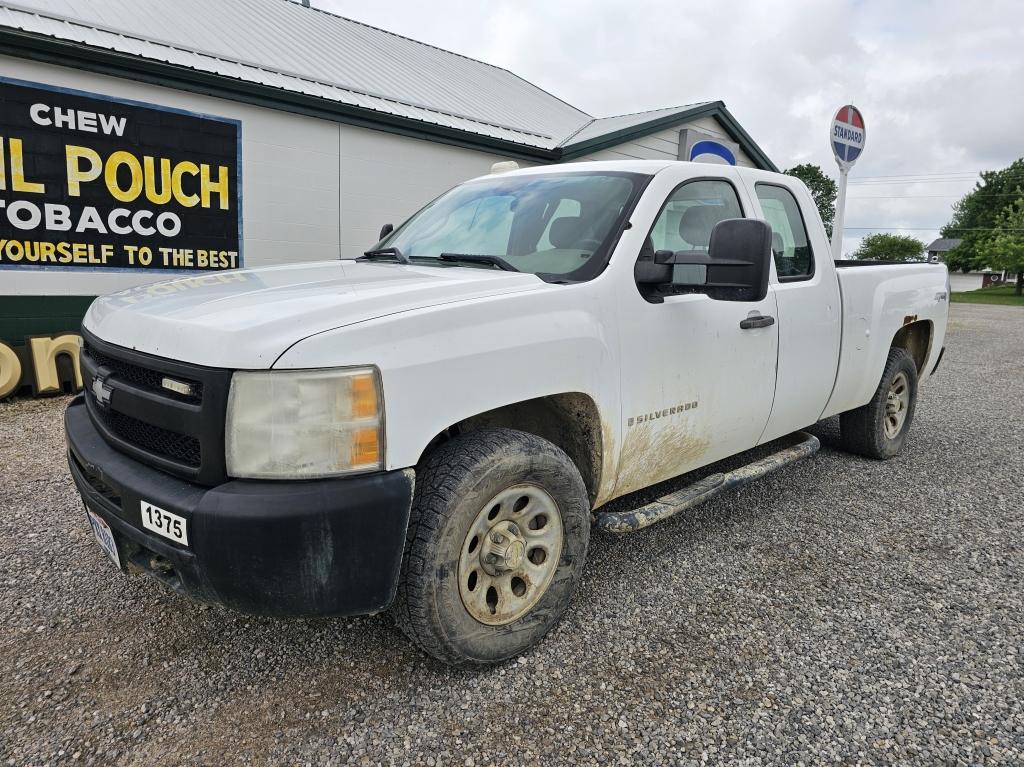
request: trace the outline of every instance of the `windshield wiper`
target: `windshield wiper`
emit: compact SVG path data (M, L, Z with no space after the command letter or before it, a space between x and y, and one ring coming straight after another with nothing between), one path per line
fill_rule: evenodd
M395 246L391 246L382 248L365 251L362 257L355 260L371 260L375 258L386 257L393 258L402 264L408 265L410 262L409 258L403 254L399 248Z
M441 253L439 257L442 261L489 265L505 271L518 272L521 271L501 257L490 255L462 254L454 253Z

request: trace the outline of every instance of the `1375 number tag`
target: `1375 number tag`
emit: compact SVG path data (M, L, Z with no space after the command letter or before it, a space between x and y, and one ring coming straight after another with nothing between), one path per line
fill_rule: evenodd
M141 515L142 523L145 528L176 542L183 545L188 545L186 520L182 517L160 508L142 499L141 503Z

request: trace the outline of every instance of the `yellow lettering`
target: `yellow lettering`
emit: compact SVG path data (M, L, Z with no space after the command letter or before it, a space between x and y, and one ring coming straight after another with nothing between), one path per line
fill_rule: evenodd
M0 400L14 393L19 386L22 373L22 368L20 360L11 347L0 341Z
M81 337L76 334L65 334L53 338L39 337L31 338L27 341L34 371L35 394L49 394L58 393L61 388L57 365L58 355L67 355L72 360L75 390L81 389L83 385L79 360L81 341Z
M224 166L218 166L218 182L212 182L210 176L210 166L206 164L201 164L200 184L202 208L210 208L210 192L216 192L219 196L219 208L227 211L229 207L228 198L228 168Z
M87 147L66 145L66 159L68 194L72 196L80 196L80 185L94 180L100 176L102 169L101 158L97 152ZM87 160L89 166L87 170L82 169L80 163L82 159Z
M156 190L157 184L155 162L155 158L146 155L143 159L146 195L149 201L154 204L164 204L170 201L172 191L171 186L171 164L169 159L160 157L159 180L160 192Z
M182 176L186 173L193 176L199 174L199 167L194 163L190 161L183 161L174 167L172 174L172 188L173 194L177 202L183 206L188 208L193 207L199 203L200 199L199 195L193 194L185 194L181 186Z
M25 179L24 163L22 141L18 139L11 138L9 142L10 146L11 170L12 191L18 192L35 193L45 193L45 187L43 183L30 182Z
M108 157L105 165L104 176L107 187L111 195L116 199L122 202L131 202L138 198L143 188L143 170L137 158L129 152L123 151L116 151ZM122 189L118 183L118 170L123 165L129 168L131 176L131 181L127 189Z

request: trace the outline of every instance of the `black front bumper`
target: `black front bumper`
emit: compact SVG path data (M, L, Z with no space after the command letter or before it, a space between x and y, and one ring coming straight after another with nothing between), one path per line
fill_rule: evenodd
M396 590L412 498L413 476L410 471L384 472L348 478L302 481L267 481L233 480L212 488L194 484L152 468L112 448L98 433L89 417L82 395L68 405L65 420L71 474L87 507L104 519L113 531L122 564L143 570L176 590L201 600L218 602L244 612L280 616L346 615L378 612L390 605ZM186 519L189 545L184 546L144 529L140 513L143 500Z

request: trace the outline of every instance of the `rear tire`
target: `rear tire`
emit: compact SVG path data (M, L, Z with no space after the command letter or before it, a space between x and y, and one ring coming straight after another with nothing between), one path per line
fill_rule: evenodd
M871 401L865 406L840 414L840 439L843 449L866 457L884 460L895 457L902 449L915 412L918 383L918 375L916 365L907 351L901 348L892 348L889 353L883 374Z
M417 468L416 485L398 591L391 612L399 628L423 651L444 662L458 666L480 666L504 661L536 645L560 619L581 576L589 541L590 501L578 469L561 449L537 436L509 429L495 428L468 433L436 448Z

